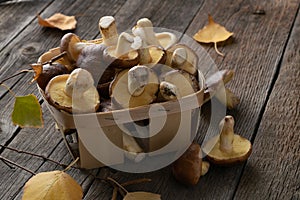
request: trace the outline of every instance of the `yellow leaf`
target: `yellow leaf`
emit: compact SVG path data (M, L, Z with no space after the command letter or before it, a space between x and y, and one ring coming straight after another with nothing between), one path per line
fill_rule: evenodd
M226 40L233 35L233 33L226 30L226 28L216 23L215 22L210 14L209 16L208 14L208 25L205 26L196 33L193 37L196 41L204 43L214 43L214 46L216 51L219 55L223 56L225 55L218 51L217 46L217 42L225 41Z
M24 192L22 200L81 200L83 196L82 188L71 176L66 173L62 171L53 171L49 172L43 172L36 175L31 178L27 182L24 187Z
M131 192L126 194L123 200L161 200L161 198L159 194L157 194L146 192Z
M40 15L36 16L38 17L38 22L41 26L53 28L57 28L63 30L71 30L76 28L77 21L76 20L74 16L67 16L60 13L55 13L55 14L50 17L51 18L44 19L40 17Z

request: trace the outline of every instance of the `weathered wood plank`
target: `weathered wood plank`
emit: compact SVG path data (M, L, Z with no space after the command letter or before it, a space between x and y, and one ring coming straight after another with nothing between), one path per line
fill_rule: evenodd
M236 78L230 86L241 97L242 101L241 105L233 113L237 120L237 131L245 136L250 138L253 135L251 131L246 133L243 130L247 128L253 131L258 114L266 97L266 91L270 86L271 80L274 73L273 69L278 64L278 60L284 49L284 45L287 38L291 23L297 9L297 1L283 2L275 2L279 5L273 5L272 2L261 2L268 14L264 16L252 16L252 10L255 9L255 3L248 1L225 1L218 4L215 2L205 2L189 29L187 33L194 33L206 23L206 12L211 11L217 22L223 23L230 30L234 31L236 35L232 43L220 48L226 55L225 59L216 56L215 52L210 50L210 46L206 46L220 68L229 68L236 69L237 73ZM219 199L230 199L237 184L237 180L241 171L241 167L237 166L232 168L227 168L213 167L207 176L203 177L200 183L195 187L187 188L177 183L170 174L169 167L159 171L147 174L129 174L118 172L114 174L105 168L100 170L100 175L104 177L110 175L122 182L131 179L143 177L149 177L153 179L152 183L142 184L133 187L129 190L144 190L161 193L164 199L197 199L201 198L206 199L212 198ZM197 9L191 1L185 2L160 3L155 1L151 2L147 1L145 2L127 1L122 10L116 16L120 29L121 30L134 24L139 15L143 15L151 18L156 26L163 25L168 28L171 27L179 31L184 31L192 17L191 10L194 12L203 5L197 2ZM42 29L42 31L36 26L32 25L30 29L20 36L31 42L34 41L45 46L34 55L27 60L21 59L17 62L10 62L14 64L22 63L26 64L34 62L38 55L50 47L56 46L62 34L58 31L54 34L52 30L48 29ZM111 188L106 184L95 182L87 193L85 199L106 199L111 196ZM54 158L61 159L66 153L60 140L54 143L62 146L52 154ZM85 38L92 37L97 34L97 29L85 32L81 32L85 26L82 23L82 27L79 31L79 35ZM43 32L47 36L43 37L33 31L33 40L26 36L30 31L34 30L32 27L38 28L40 32ZM129 12L130 5L140 5L144 2L150 9L142 9L136 6L134 12ZM13 141L12 145L19 146L25 139L20 139L18 135ZM12 195L18 199L21 195L19 186L17 194L14 189L9 190ZM87 27L94 27L90 23L95 23L88 16L82 15L87 18L85 22ZM22 185L25 181L22 176L16 177L11 180L18 182ZM174 5L175 10L170 11L174 14L163 14L168 11L162 8L167 8ZM9 46L10 50L17 52L17 48L23 47L16 42L17 47ZM189 19L184 23L182 15L188 12ZM54 169L47 162L41 169ZM258 83L264 79L268 79L262 83L267 85L263 87ZM253 46L257 46L261 48L256 51L252 50ZM81 15L71 9L67 9L71 13ZM75 1L76 6L82 6L80 1ZM63 153L56 158L56 152L61 152ZM183 8L185 4L189 5L193 8L188 10L189 6ZM253 77L253 73L258 76L256 81ZM19 52L18 56L9 58L12 60L19 57ZM180 15L180 19L175 18L178 13ZM263 28L263 24L268 24L267 28ZM83 184L90 184L89 180ZM15 88L20 87L18 82ZM37 147L44 150L46 147ZM43 41L46 37L50 40ZM159 16L167 16L165 19ZM49 129L49 133L55 133ZM246 85L245 80L249 80ZM138 11L140 14L135 16ZM43 14L47 15L47 11ZM278 37L278 41L274 39ZM263 49L267 49L266 53ZM1 169L5 169L4 165ZM7 63L7 60L2 63Z
M300 16L299 12L288 44L284 56L281 66L279 75L271 94L259 128L254 143L252 156L248 161L240 183L236 192L235 199L300 199L300 192L299 188L300 184L300 131L300 97L300 70L299 66L300 60Z
M236 120L236 124L235 128L236 132L249 139L253 136L259 116L267 97L267 92L271 85L275 70L283 53L285 44L288 37L291 26L299 5L299 1L260 2L258 1L224 1L215 7L208 1L204 6L205 13L200 11L186 33L193 35L200 28L206 25L207 13L211 13L217 22L223 25L229 30L234 32L234 38L231 43L226 43L223 47L221 44L219 49L226 54L224 58L217 56L211 45L203 45L208 51L220 69L234 69L236 73L234 80L229 84L229 88L233 90L241 99L241 104L234 110L227 113L234 115ZM197 196L206 199L230 199L233 197L243 166L236 166L232 168L225 168L213 166L208 173L197 186L194 193L186 193L186 196L178 194L183 198L192 198ZM266 15L253 15L253 11L259 6L266 11ZM205 134L207 129L204 128L202 133ZM202 142L202 137L198 142ZM229 7L224 5L230 5Z
M18 71L19 70L28 68L30 63L36 62L38 57L49 49L55 47L59 46L61 37L68 32L54 29L40 27L37 23L37 21L34 21L21 33L18 36L13 42L0 52L1 59L0 64L1 67L0 72L0 80ZM87 1L83 3L80 1L75 1L58 1L50 5L41 15L43 17L48 17L57 12L62 12L67 15L76 15L78 22L77 27L73 32L82 38L87 39L92 39L98 32L98 19L104 15L112 15L122 6L125 1L117 1L117 0L101 2L97 1ZM13 86L18 78L5 82L9 87ZM7 92L1 86L0 91L0 97Z
M20 33L28 24L32 22L32 20L36 18L36 14L39 13L49 5L53 1L49 0L45 0L47 1L26 1L15 3L8 4L4 4L0 5L0 50L4 47Z
M37 23L32 23L9 45L0 53L1 56L8 52L10 55L2 60L0 62L3 67L1 70L0 80L13 74L21 69L28 68L29 64L36 62L38 57L49 49L59 45L59 41L65 32L60 31L53 29L43 28L39 27ZM45 10L42 14L42 16L50 16L52 13L64 11L65 14L70 15L78 13L86 14L95 13L95 18L97 18L103 15L114 13L115 9L122 6L122 2L111 1L111 4L116 4L110 10L108 6L110 3L104 4L97 1L92 4L90 3L82 4L84 3L70 1L64 2L59 1L59 2L54 3ZM6 134L0 136L1 142L5 143L10 138L13 133L15 128L10 121L10 114L9 110L11 110L13 103L13 98L8 94L1 100L0 104L3 108L0 112L3 117L0 120L0 129ZM35 85L29 86L27 84L31 79L31 75L25 75L23 78L19 77L13 79L5 83L6 85L11 86L11 90L16 90L17 94L22 95L30 93L38 93ZM98 26L96 25L90 20L84 17L81 21L79 17L78 21L78 25L82 30L86 30L86 32L81 31L81 35L88 37L97 34L98 30ZM0 87L0 95L7 92L3 87ZM93 9L96 7L98 8L98 13ZM101 5L105 5L108 7L101 7ZM98 20L96 19L96 24Z
M61 136L58 134L53 133L54 126L52 118L49 112L46 110L44 118L45 122L49 124L47 127L39 129L22 129L19 133L17 138L11 142L10 146L23 150L48 156L51 154L56 145L62 141ZM1 176L0 185L0 199L13 199L18 193L23 186L24 183L30 178L31 174L28 173L19 169L12 170L5 166L3 162L0 162L0 178ZM4 152L0 155L11 160L33 171L37 170L43 163L44 161L40 159L27 155L21 154L8 150L4 150Z

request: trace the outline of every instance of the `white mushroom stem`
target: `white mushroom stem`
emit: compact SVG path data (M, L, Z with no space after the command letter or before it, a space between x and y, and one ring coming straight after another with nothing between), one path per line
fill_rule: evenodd
M178 68L184 64L187 60L187 53L185 48L179 48L175 49L175 50L172 55L171 62L171 66L177 68Z
M220 123L220 127L221 131L220 136L220 150L226 152L231 152L232 150L232 146L234 138L234 128L233 130L234 124L234 120L232 116L226 116Z
M91 112L95 111L95 105L99 102L95 102L96 95L99 95L92 92L86 92L91 89L90 88L94 87L93 91L97 91L94 85L94 81L92 75L86 70L79 68L77 68L72 72L67 80L65 88L65 92L68 96L72 98L72 109L74 113L82 113Z
M173 84L166 81L162 81L160 84L160 93L163 98L168 101L171 100L173 100L181 97L180 93L177 87Z
M122 32L118 38L118 40L115 52L115 56L118 57L122 56L122 55L126 54L132 50L134 49L138 49L142 46L142 42L140 38L138 37L134 37L131 35L125 32Z
M103 39L104 44L107 46L115 46L117 43L118 37L117 26L116 28L115 18L111 16L105 16L101 18L100 17L99 24L99 29Z
M153 25L151 21L147 18L143 18L137 21L137 25L132 29L132 31L135 36L139 36L144 41L147 46L152 45L160 45L160 44L155 35L155 33L153 29Z
M138 96L142 94L146 85L149 83L149 78L150 74L149 70L151 70L147 67L142 65L137 65L139 66L132 67L128 72L128 89L129 93L133 96Z

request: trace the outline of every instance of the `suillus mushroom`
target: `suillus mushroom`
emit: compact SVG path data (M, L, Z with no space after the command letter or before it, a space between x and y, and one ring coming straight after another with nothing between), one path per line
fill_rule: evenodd
M140 37L142 41L142 46L139 50L140 58L140 64L154 63L155 58L154 60L150 58L154 56L152 55L151 57L149 50L149 46L153 46L160 47L159 49L165 49L171 46L177 42L177 39L175 35L169 32L155 33L153 29L153 25L151 21L147 18L143 18L139 20L138 20L136 25L132 28L132 31L133 35Z
M202 171L202 153L200 145L194 142L189 147L184 153L184 154L179 157L172 165L172 172L176 180L184 184L189 185L196 185L198 182L200 178Z
M105 60L111 67L124 68L129 68L134 66L138 64L139 62L139 54L137 50L136 49L140 48L142 43L142 41L138 38L131 35L128 33L124 32L119 35L117 45L115 46L110 46L105 49L103 53L103 56Z
M39 86L42 90L46 90L45 89L49 81L54 77L58 75L64 74L68 74L69 72L69 70L63 65L59 63L50 63L52 64L47 64L42 66L42 72L36 80Z
M206 155L207 153L207 159L211 162L215 164L224 165L229 165L239 163L244 161L250 156L252 148L251 142L245 138L242 137L234 133L234 120L232 116L224 116L226 117L220 121L220 127L221 131L219 135L214 137L207 141L207 143L203 146L203 150Z
M160 78L160 85L159 96L160 100L169 100L178 99L185 96L192 94L199 90L199 84L195 77L186 72L177 70L173 70L163 74Z
M89 45L91 45L94 43L87 42L83 42L76 34L72 33L66 33L62 38L60 44L60 51L63 52L67 52L65 59L69 61L70 65L74 64L77 60L79 56L79 55L83 49L84 48Z
M99 23L99 29L103 39L103 43L107 46L114 46L117 44L118 38L118 33L115 21L115 18L112 16L104 16L100 18Z
M58 75L51 79L47 86L45 90L45 94L48 101L55 107L60 110L64 110L70 113L86 113L93 112L97 110L99 106L99 95L97 90L94 85L94 81L90 73L83 69L78 68L78 69L73 70L71 74Z
M197 75L197 71L198 57L194 51L187 46L183 44L176 44L174 45L165 51L167 51L167 56L166 65L176 69L180 69L185 71L193 75Z
M120 108L131 108L144 105L147 105L155 101L159 83L158 78L155 72L151 69L146 66L138 65L132 68L124 70L117 74L115 78L112 82L110 86L110 94L113 104Z

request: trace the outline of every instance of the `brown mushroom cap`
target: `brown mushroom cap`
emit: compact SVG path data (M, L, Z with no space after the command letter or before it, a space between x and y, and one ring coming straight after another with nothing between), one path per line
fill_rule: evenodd
M158 86L159 84L157 75L152 71L154 70L149 69L150 74L149 75L149 82L145 87L143 92L138 96L132 96L129 91L128 88L128 69L127 69L118 73L115 78L112 82L110 86L110 95L115 108L131 108L144 105L147 105L153 102L156 98L156 94L158 90Z
M43 65L43 70L41 74L39 76L37 80L36 80L39 86L42 90L46 90L45 89L49 81L54 77L58 75L64 74L68 74L69 72L69 71L64 65L57 63L51 63L53 64L49 64Z
M46 88L45 91L46 98L49 103L58 109L61 110L68 111L66 112L72 113L72 97L68 96L65 91L65 89L66 83L69 77L69 74L65 74L63 75L58 75L51 79ZM96 111L99 106L99 95L97 90L95 87L91 87L91 88L84 92L84 96L91 101L95 101L95 109Z
M200 178L202 171L202 154L201 150L200 145L196 143L192 143L190 146L182 156L173 163L172 167L172 171L175 178L180 182L187 185L196 185L198 182Z

